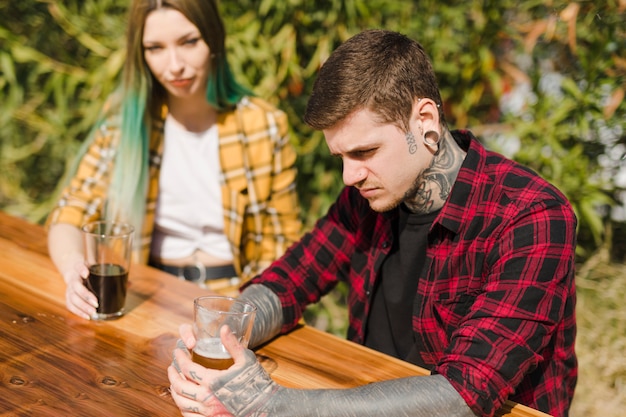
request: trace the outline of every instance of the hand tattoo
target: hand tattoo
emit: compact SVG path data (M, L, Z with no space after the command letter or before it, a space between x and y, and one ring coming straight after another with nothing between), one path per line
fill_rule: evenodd
M191 369L189 373L190 375L190 376L194 381L198 381L199 382L203 381L203 378L196 372L192 370Z
M247 349L246 354L246 363L244 367L236 371L233 371L215 381L210 387L214 394L221 402L233 415L240 416L254 416L274 394L281 387L270 378L257 360L253 352Z
M183 390L181 391L181 395L185 397L190 399L195 400L197 399L197 394L195 394L189 393Z

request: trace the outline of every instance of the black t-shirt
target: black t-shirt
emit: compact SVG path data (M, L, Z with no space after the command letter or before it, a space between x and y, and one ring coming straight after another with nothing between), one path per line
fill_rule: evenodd
M425 215L419 215L409 212L402 203L397 224L397 228L394 234L394 244L382 267L379 279L374 290L371 308L367 321L365 340L365 345L376 350L415 364L424 367L421 358L418 353L421 349L417 346L413 336L412 321L415 295L417 288L417 281L425 261L428 231L438 212Z

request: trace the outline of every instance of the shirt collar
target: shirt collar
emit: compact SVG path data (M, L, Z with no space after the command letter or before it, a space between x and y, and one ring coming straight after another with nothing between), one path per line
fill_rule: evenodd
M452 136L459 146L467 152L466 156L453 186L450 194L439 214L433 223L433 226L438 224L456 234L458 234L464 222L470 220L469 216L465 216L465 211L459 212L472 206L475 198L473 194L474 188L473 184L479 180L485 164L486 156L486 150L470 131L466 130L451 130ZM463 180L469 178L473 180L470 182ZM463 202L463 204L456 204L453 202Z

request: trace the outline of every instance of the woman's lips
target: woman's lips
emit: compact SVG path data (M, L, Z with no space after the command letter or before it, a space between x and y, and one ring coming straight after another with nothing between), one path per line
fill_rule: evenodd
M183 88L187 87L192 83L192 79L175 79L177 80L173 80L169 81L169 84L177 88Z

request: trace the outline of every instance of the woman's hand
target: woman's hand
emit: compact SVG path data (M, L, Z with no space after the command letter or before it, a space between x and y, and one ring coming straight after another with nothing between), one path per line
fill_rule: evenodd
M59 223L50 226L48 233L48 251L51 258L64 280L66 285L66 305L69 311L88 320L95 315L98 305L98 301L95 295L86 288L83 282L88 277L89 273L88 269L84 261L84 246L82 233L76 226L69 224Z
M75 260L68 270L62 275L66 284L66 305L69 311L88 320L95 315L98 304L97 297L85 287L84 283L90 272L81 257Z

